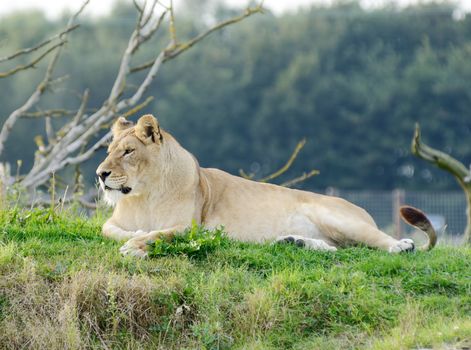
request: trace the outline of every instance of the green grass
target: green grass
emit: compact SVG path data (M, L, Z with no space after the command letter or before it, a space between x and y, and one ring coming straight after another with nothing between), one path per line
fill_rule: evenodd
M71 349L90 348L135 349L403 349L468 345L471 338L471 248L438 247L430 252L395 255L365 248L350 248L333 253L308 251L290 245L259 245L231 241L221 235L194 228L174 246L156 244L153 259L141 260L118 255L120 243L102 238L99 230L104 218L81 218L69 213L58 216L47 211L29 211L12 210L1 213L0 248L0 348ZM198 250L188 249L190 241L200 239Z

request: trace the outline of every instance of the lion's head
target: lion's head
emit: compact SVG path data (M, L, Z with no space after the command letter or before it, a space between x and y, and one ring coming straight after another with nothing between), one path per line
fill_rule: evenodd
M99 178L100 185L105 194L105 200L111 204L116 204L117 201L124 196L140 195L146 193L146 189L150 187L153 179L152 173L158 170L158 157L163 141L163 136L156 118L151 115L144 115L138 121L136 125L122 117L115 122L112 128L113 139L108 148L108 154L106 158L98 167L96 172Z

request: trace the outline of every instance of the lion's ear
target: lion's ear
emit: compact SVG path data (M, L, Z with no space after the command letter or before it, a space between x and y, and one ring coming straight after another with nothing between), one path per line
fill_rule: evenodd
M140 140L146 144L154 143L162 140L162 137L158 121L153 115L148 114L141 117L138 121L135 128L136 135Z
M129 121L127 120L123 117L119 117L113 125L112 127L112 131L113 137L115 137L121 132L133 126L134 125L132 121Z

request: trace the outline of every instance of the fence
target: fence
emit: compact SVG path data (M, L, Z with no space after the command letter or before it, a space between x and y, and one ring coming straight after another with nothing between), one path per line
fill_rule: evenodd
M447 225L447 233L451 235L461 235L464 231L466 224L466 200L463 192L459 191L448 191L424 192L397 190L391 191L350 191L329 188L326 194L338 196L356 204L365 209L372 215L379 227L389 233L396 235L412 231L411 227L405 224L400 220L398 211L400 206L406 204L419 208L425 212L437 230L441 229L445 225Z

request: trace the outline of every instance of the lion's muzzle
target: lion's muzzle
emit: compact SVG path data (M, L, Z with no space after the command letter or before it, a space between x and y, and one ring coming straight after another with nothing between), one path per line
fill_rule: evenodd
M104 171L100 172L96 172L99 178L100 185L104 191L119 191L124 194L127 194L131 192L132 188L125 185L127 181L127 176L123 175L115 175L110 171Z
M97 174L102 181L105 182L106 178L111 174L111 171L103 171L101 172L97 173Z

